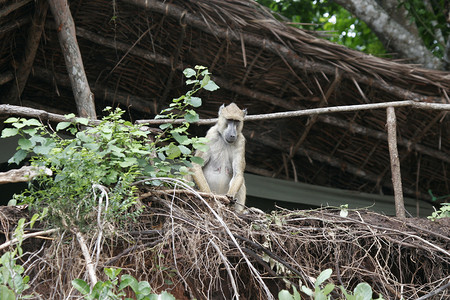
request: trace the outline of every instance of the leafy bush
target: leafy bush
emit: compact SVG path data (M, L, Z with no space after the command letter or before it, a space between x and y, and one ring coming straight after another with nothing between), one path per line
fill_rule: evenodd
M20 219L13 235L13 239L17 239L17 244L14 250L5 252L0 259L0 299L5 300L29 299L34 297L31 295L23 295L21 294L30 287L28 284L29 280L29 276L23 276L24 270L23 266L16 264L17 260L23 255L23 251L21 247L24 237L24 228L28 225L31 229L40 216L36 213L29 222L25 222L24 218Z
M331 298L330 293L334 290L335 286L334 284L330 283L327 284L323 287L324 282L329 279L332 273L332 269L327 269L322 271L315 281L313 290L303 285L300 285L302 291L312 299L317 300L326 300ZM344 287L340 286L341 291L347 300L372 300L372 290L370 286L366 283L361 283L357 285L352 293L347 292ZM293 285L293 294L286 290L280 291L278 295L279 300L301 300L301 295ZM381 294L376 300L383 300Z
M29 204L35 208L49 207L51 217L50 221L61 227L74 228L86 233L95 223L96 212L103 213L103 219L113 223L135 217L140 211L129 209L136 204L136 188L133 183L142 178L172 177L181 178L187 174L192 162L202 163L200 158L193 157L194 150L205 148L205 138L190 138L187 132L190 122L198 121L198 115L191 107L200 107L201 99L193 95L202 89L213 91L218 88L210 78L208 70L204 67L196 66L195 70L188 68L184 72L192 88L184 95L174 100L157 118L175 119L186 118L180 126L168 123L159 126L164 131L152 140L148 136L149 132L144 130L141 125L135 125L122 119L124 111L118 108L114 110L109 107L104 110L108 113L97 126L92 126L88 119L67 115L67 121L59 123L54 130L42 124L37 119L9 118L4 122L13 126L2 131L3 138L19 135L18 150L9 162L18 164L30 154L33 166L45 166L53 171L54 177L39 176L27 191L15 197L18 201ZM68 133L72 134L72 138L62 137ZM153 184L159 184L158 180L151 180Z
M84 281L80 279L76 279L72 281L72 285L88 300L98 299L102 300L111 299L122 299L126 295L125 288L130 287L134 294L134 299L139 300L176 300L173 296L166 292L164 292L159 295L152 292L149 282L143 281L138 282L137 279L130 275L126 274L122 275L119 282L118 276L123 269L117 268L105 268L104 273L108 276L108 280L104 281L98 281L92 288ZM127 300L133 298L124 298Z

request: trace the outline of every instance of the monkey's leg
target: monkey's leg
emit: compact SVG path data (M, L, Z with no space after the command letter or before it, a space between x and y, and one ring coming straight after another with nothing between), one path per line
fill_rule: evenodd
M244 182L243 182L240 189L238 191L236 195L236 202L234 206L235 211L240 213L244 210L245 206L246 198L246 187Z

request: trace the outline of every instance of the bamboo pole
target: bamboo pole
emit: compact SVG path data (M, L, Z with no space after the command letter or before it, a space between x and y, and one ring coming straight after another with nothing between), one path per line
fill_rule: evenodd
M398 153L397 144L396 125L396 121L395 108L391 106L386 108L387 114L387 121L388 141L390 157L391 167L392 180L394 192L395 206L396 212L396 216L400 218L405 218L405 211L403 195L402 186L400 164Z
M412 100L407 100L403 101L399 101L365 104L338 106L299 110L293 111L272 113L268 114L252 115L246 116L244 120L249 121L265 120L296 117L310 115L329 114L327 113L346 112L359 111L377 109L392 107L411 107L420 109L441 110L450 110L450 104L429 103L423 102L419 102ZM180 124L186 121L183 119L172 120L164 119L158 119L156 120L153 119L149 120L137 120L136 123L143 123L151 125L156 125L166 123ZM201 125L212 124L217 122L217 118L212 118L210 119L202 119L195 123Z
M71 83L74 96L77 106L79 116L92 119L96 119L96 114L94 102L94 96L90 89L85 72L79 47L77 42L74 22L71 14L67 0L48 0L53 15L57 26L58 37L64 58L67 70Z

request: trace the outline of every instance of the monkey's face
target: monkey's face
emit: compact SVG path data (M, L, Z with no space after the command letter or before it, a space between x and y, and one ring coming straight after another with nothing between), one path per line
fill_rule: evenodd
M230 144L234 143L237 140L238 134L242 128L241 123L239 120L226 119L225 129L223 131L222 135L225 141Z

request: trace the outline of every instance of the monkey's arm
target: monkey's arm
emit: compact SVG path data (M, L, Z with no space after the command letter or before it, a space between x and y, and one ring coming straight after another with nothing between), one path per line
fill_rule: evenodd
M243 184L244 180L245 160L245 142L242 142L242 143L238 148L239 151L234 155L233 164L232 162L233 168L233 176L229 184L229 188L227 194L227 195L235 199L236 195Z
M200 191L203 192L211 193L211 190L205 177L203 171L202 166L198 164L193 164L193 169L192 167L194 181ZM206 164L209 160L209 155L206 153L201 151L197 151L196 156L200 157L204 160L204 164Z

